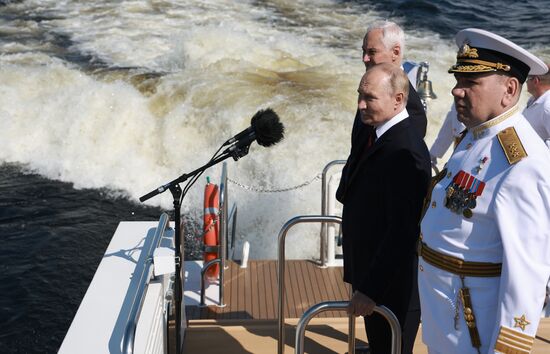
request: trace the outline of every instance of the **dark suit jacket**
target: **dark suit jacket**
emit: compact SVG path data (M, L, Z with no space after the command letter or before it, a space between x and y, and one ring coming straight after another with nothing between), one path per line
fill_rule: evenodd
M370 134L373 128L366 125L361 121L359 111L357 110L352 129L351 144L351 150L346 164L343 169L339 186L336 193L336 199L342 202L342 196L346 188L347 180L359 158L361 154L364 150ZM409 118L411 121L414 128L421 137L424 138L427 128L427 119L425 111L421 101L416 91L409 81L409 94L406 108L409 114Z
M412 120L412 124L421 137L424 138L426 134L427 128L427 118L425 110L421 100L418 94L413 85L409 81L409 93L406 108L409 114L409 116Z
M393 126L379 138L371 148L362 154L358 154L348 173L345 185L339 196L339 200L343 203L343 216L344 280L379 304L386 305L403 321L415 281L415 244L420 232L419 223L423 200L428 188L431 172L429 152L423 140L412 127L410 117Z

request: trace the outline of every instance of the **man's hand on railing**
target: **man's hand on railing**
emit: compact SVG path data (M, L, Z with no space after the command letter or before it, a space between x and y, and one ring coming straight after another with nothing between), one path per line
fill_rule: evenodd
M376 304L371 298L364 294L358 291L355 291L349 303L347 311L348 315L362 316L371 315L376 305Z

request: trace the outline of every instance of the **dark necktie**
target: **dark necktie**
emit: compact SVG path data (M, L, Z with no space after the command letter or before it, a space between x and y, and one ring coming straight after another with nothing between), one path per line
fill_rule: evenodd
M367 142L365 145L365 147L363 153L365 153L374 145L376 138L376 130L373 126L367 125Z

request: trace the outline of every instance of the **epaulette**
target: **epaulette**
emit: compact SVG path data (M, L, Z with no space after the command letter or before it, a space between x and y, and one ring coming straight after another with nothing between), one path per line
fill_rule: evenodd
M497 134L498 139L501 146L505 154L509 164L514 164L524 158L528 156L518 136L514 127L508 127Z

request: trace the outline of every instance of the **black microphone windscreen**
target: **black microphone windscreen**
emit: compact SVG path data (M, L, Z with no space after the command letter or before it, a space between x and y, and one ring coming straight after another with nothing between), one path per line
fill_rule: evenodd
M258 111L251 119L251 125L255 132L258 144L267 147L274 145L284 138L284 127L276 113L270 108Z

